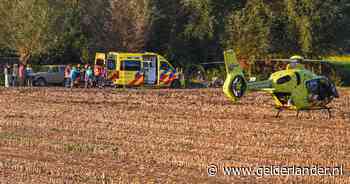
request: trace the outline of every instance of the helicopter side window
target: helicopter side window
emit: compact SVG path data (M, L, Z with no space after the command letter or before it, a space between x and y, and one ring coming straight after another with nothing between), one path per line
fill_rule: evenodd
M296 77L297 81L297 85L300 85L301 83L301 78L299 73L297 72L295 72Z
M281 78L277 80L277 84L283 84L288 82L291 81L292 78L288 75L287 76L281 77Z

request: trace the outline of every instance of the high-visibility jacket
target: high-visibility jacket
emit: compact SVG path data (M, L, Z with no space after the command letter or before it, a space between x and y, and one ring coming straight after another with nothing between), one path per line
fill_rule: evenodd
M97 65L96 65L94 69L94 75L96 76L100 76L102 73L102 67Z

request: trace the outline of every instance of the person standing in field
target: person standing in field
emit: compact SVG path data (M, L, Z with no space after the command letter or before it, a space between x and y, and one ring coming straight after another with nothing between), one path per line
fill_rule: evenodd
M106 67L102 67L101 73L102 77L102 86L103 88L107 79L107 71Z
M85 71L85 88L88 88L90 85L90 87L92 86L93 76L93 72L91 66L88 66L87 64L87 69Z
M102 88L102 66L98 65L95 65L94 72L95 77L97 86L100 88Z
M64 75L64 79L65 87L70 87L71 85L71 69L72 71L71 66L69 63L65 68Z
M82 80L82 76L81 71L82 71L81 66L81 64L77 64L76 71L77 69L77 75L78 75L75 80L76 82L76 84L78 84L78 87L79 85Z
M25 69L25 85L29 86L27 87L32 87L32 80L33 82L32 77L33 71L30 65L27 65Z
M9 66L10 65L6 64L4 69L5 81L5 88L9 88Z
M19 78L19 86L24 86L25 78L25 66L23 64L19 64L18 74Z
M86 65L82 65L80 68L79 72L80 74L79 75L79 79L82 83L83 81L83 87L85 84L85 72L87 68L87 66Z
M78 67L73 67L70 74L71 82L71 86L69 87L73 88L75 83L76 83L76 79L77 81L79 76L79 72L77 68Z
M18 78L18 64L13 64L12 75L12 85L13 87L17 86Z

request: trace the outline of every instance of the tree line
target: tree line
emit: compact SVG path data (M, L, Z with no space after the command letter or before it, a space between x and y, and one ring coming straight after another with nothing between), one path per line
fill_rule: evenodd
M150 51L160 53L179 66L204 62L221 61L223 50L232 48L236 51L239 57L248 59L274 57L288 57L294 54L299 54L307 57L314 58L350 51L350 2L346 0L233 0L90 0L0 0L0 54L4 55L15 52L23 63L31 62L40 60L45 63L50 63L92 61L95 52L102 51L123 51L127 52Z

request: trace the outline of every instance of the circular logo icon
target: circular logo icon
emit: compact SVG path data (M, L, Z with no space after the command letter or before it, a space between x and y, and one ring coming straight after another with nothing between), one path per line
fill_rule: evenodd
M217 175L218 171L218 167L216 165L212 164L208 166L207 170L208 176L212 177Z

